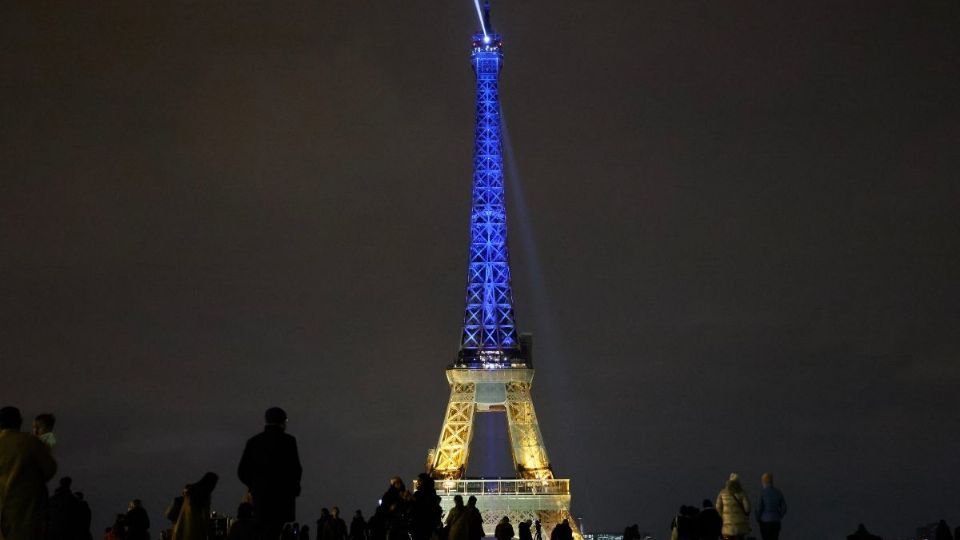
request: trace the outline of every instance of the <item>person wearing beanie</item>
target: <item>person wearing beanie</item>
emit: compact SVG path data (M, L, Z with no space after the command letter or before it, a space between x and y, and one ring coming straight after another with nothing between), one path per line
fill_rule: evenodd
M241 482L247 486L252 499L254 520L262 538L278 538L284 524L295 521L296 499L300 494L302 470L295 438L286 433L288 419L285 411L278 407L270 407L264 414L265 425L264 431L247 440L238 468L238 476Z
M721 516L723 522L721 533L724 540L742 540L751 531L750 522L750 504L748 496L741 486L738 473L731 473L724 488L717 496L715 507Z

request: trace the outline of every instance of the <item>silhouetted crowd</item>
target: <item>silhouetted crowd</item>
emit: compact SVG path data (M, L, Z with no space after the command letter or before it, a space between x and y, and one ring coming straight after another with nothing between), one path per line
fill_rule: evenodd
M162 540L311 540L311 528L296 521L296 499L300 495L302 470L296 439L287 433L287 413L276 406L265 411L263 431L248 439L236 470L239 480L248 488L228 529L211 511L211 499L220 477L208 471L196 481L185 485L162 514L170 524L159 533ZM16 407L0 408L0 540L91 540L91 510L81 491L74 491L71 477L62 477L51 496L46 487L58 470L53 454L57 441L53 431L56 418L47 413L35 416L30 434L22 431L23 417ZM454 496L454 506L444 515L432 477L421 472L411 493L400 477L393 477L368 522L357 509L348 527L338 507L322 508L314 530L315 540L479 540L486 536L476 497L470 496L465 504L461 495ZM701 508L683 505L670 525L671 540L743 540L751 531L751 503L736 474L731 474L714 502L705 498ZM773 485L773 476L765 473L761 478L762 490L752 510L763 540L778 540L787 505L782 492ZM139 499L133 499L104 532L103 540L150 540L151 523L147 511ZM496 525L493 536L498 540L543 540L543 528L539 520L519 521L516 531L506 515ZM574 540L573 529L566 519L552 529L549 540ZM943 519L936 527L934 540L960 540L960 527L955 538ZM623 540L653 540L635 525L625 528ZM847 540L881 540L861 524Z

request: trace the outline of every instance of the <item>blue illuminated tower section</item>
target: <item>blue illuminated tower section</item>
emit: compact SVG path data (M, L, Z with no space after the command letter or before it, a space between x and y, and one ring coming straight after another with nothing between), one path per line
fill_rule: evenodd
M498 80L503 58L500 36L489 30L489 9L483 14L485 31L474 35L471 59L476 78L476 112L471 222L470 229L471 237L464 323L458 364L462 366L491 368L508 367L521 356L514 314L507 236Z

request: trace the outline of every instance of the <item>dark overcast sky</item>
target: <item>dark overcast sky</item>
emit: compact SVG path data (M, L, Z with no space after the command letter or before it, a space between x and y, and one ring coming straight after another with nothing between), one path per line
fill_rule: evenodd
M635 521L661 539L677 506L714 496L731 470L739 472L753 497L762 471L774 471L791 505L784 538L838 538L863 522L883 535L907 535L917 525L944 518L960 526L960 286L960 150L960 6L956 1L846 2L502 1L494 3L494 24L504 37L506 60L500 89L513 152L510 220L518 325L536 335L535 403L556 473L572 479L574 512L589 529L618 530ZM0 344L3 403L18 404L27 416L51 410L59 416L57 458L95 506L95 533L134 496L143 498L159 527L161 506L209 468L222 475L214 506L232 513L243 490L233 474L244 440L260 429L262 409L276 403L288 409L306 468L299 518L312 522L322 505L370 511L391 475L415 476L438 437L448 390L442 369L456 357L464 298L472 153L473 79L467 55L476 20L470 0L412 1L3 3L0 9Z

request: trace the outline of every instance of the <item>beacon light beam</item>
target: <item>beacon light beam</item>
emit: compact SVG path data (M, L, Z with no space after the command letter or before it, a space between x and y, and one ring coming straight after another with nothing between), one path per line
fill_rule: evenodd
M484 43L490 43L490 38L487 29L486 21L489 14L489 0L485 0L485 10L481 10L479 0L474 0L476 11L480 22L481 28L483 35L483 39Z

